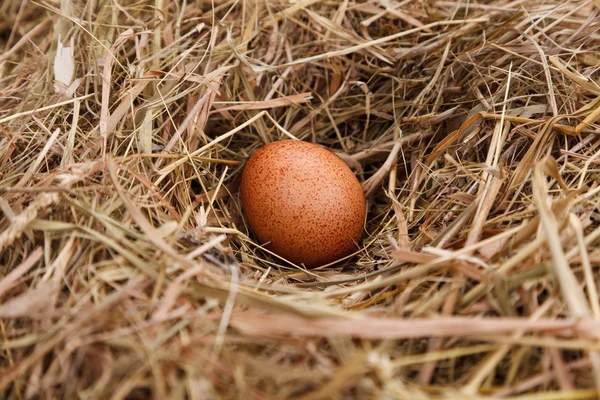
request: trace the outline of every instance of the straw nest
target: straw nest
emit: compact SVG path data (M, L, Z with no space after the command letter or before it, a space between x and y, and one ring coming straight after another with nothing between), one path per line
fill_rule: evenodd
M598 397L600 310L597 287L600 189L598 178L600 88L597 84L600 42L598 1L411 1L385 0L163 1L8 1L0 4L0 313L0 397L7 399L184 399L433 399L450 398L589 399ZM244 223L237 194L241 170L250 153L265 143L291 137L324 145L342 157L362 181L369 205L364 240L353 256L333 266L309 270L283 262L256 242Z

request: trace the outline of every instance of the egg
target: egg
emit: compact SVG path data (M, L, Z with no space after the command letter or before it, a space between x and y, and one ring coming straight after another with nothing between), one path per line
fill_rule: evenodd
M308 267L316 267L336 261L354 251L361 238L366 214L366 204L362 187L353 173L341 159L331 152L315 144L296 140L283 140L268 144L259 149L249 158L242 174L240 196L246 221L260 243L283 258L298 265L302 264Z

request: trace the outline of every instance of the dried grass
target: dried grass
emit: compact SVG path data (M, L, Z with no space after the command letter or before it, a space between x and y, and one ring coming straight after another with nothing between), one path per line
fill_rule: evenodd
M336 1L307 0L285 1L8 1L0 5L0 398L173 399L335 399L339 398L408 399L593 399L600 394L600 308L596 274L600 265L600 189L597 178L600 149L599 2L589 1ZM288 138L316 142L338 153L363 181L369 209L364 242L355 254L334 265L309 270L285 262L256 243L243 221L237 194L241 169L250 153L267 142Z

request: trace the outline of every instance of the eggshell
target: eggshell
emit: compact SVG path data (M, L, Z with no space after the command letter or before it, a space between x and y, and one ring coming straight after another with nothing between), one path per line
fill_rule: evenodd
M249 159L242 175L240 193L244 214L248 224L261 244L266 244L267 248L291 262L309 267L320 266L337 260L352 252L361 238L366 212L366 206L363 190L355 175L341 159L331 152L317 145L300 141L283 140L271 143L257 150Z

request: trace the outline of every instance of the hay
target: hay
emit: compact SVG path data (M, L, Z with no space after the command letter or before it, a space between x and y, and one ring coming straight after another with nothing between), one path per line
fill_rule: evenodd
M597 289L600 190L598 180L600 114L598 2L590 1L318 1L47 1L4 1L0 5L0 306L0 398L218 399L452 398L591 399L600 396L600 306ZM293 138L319 143L340 155L363 181L369 207L365 238L357 252L338 264L310 270L288 264L256 242L244 223L237 195L241 169L250 152L269 141Z

